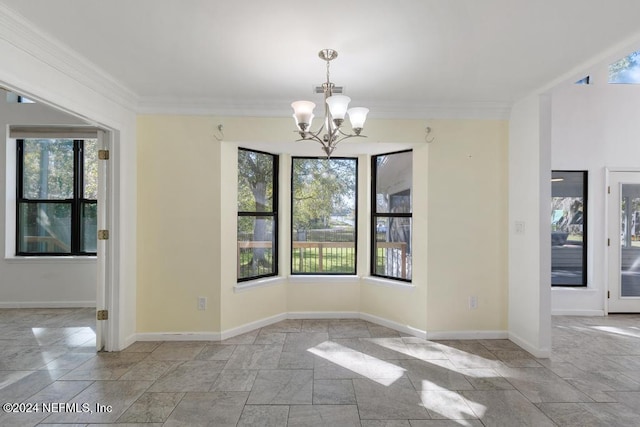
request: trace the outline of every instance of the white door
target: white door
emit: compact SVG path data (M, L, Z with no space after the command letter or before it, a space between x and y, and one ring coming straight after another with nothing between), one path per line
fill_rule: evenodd
M640 172L610 172L609 176L608 215L608 252L609 263L608 286L608 313L640 312Z
M108 270L108 250L109 240L97 239L97 281L96 304L96 310L107 310L106 286ZM98 159L98 187L97 210L97 230L108 230L108 210L107 203L109 172L109 160ZM96 320L96 348L98 352L105 349L108 332L108 322L105 320ZM98 143L97 145L99 150L109 150L109 134L98 130Z

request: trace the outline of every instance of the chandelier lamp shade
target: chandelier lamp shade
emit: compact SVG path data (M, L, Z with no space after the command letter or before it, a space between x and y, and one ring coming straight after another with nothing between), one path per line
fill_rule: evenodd
M321 90L324 96L324 116L323 123L317 131L311 130L316 104L310 101L296 101L291 104L294 111L293 116L295 120L297 129L301 137L298 141L312 140L320 143L324 152L329 158L338 144L345 139L356 137L365 137L361 134L369 109L361 107L348 108L351 98L344 95L333 93L338 91L335 85L330 80L330 62L338 56L337 51L330 49L323 49L318 54L320 58L326 62L326 82L322 84ZM350 121L353 133L346 133L341 129L347 114Z

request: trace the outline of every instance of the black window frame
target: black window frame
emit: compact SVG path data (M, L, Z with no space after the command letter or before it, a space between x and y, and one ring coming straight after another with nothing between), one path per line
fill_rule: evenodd
M333 156L329 157L317 156L291 156L290 183L290 244L290 252L289 256L290 264L289 270L291 276L356 276L358 271L358 189L359 167L359 161L358 157L337 157ZM293 246L294 240L293 236L294 206L294 159L337 160L353 160L355 163L355 191L354 200L355 198L354 209L355 218L354 225L354 268L353 273L335 272L293 272L293 258L294 250Z
M387 156L409 152L413 153L412 149L376 154L371 156L371 179L370 210L371 214L370 223L370 276L391 280L394 280L408 283L412 283L412 278L410 279L380 274L376 273L377 257L376 258L377 250L376 244L377 242L377 226L378 218L409 218L411 222L411 238L413 241L413 204L412 204L410 213L399 213L389 212L379 213L377 210L377 158L383 156ZM413 192L413 181L411 187L411 192Z
M271 156L273 161L272 194L272 210L259 212L257 211L237 211L238 218L243 217L253 217L272 218L273 224L273 229L272 233L273 239L272 249L273 271L269 273L261 274L242 278L236 277L238 283L250 281L277 276L279 273L279 262L278 258L279 248L279 229L278 224L279 190L279 155L263 151L241 147L238 147L238 151L254 152L258 154Z
M84 139L73 139L73 195L71 199L32 199L24 197L24 142L28 139L43 139L41 138L22 138L16 140L17 157L16 198L16 229L15 250L16 256L97 256L97 251L82 251L82 209L84 205L97 205L97 199L84 198ZM67 204L71 206L71 227L70 252L46 252L20 251L20 232L21 228L20 219L20 206L31 204ZM53 139L60 139L71 140L71 138L49 138ZM97 227L95 231L97 237Z
M583 235L582 250L582 272L582 282L579 284L553 284L553 272L551 277L551 286L561 288L583 288L588 286L588 267L587 263L588 255L588 194L588 170L552 170L552 179L554 179L554 174L578 173L582 173L583 177L583 192L582 231ZM551 256L551 269L553 270L553 253ZM553 250L553 237L552 239L551 246L551 250ZM551 194L553 200L553 187L552 189ZM553 180L551 184L553 186Z

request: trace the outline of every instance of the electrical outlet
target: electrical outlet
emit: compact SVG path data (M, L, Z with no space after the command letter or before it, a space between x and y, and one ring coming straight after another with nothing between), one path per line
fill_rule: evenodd
M469 299L469 309L477 309L478 307L478 300L477 296L470 296Z
M207 304L207 298L205 297L198 297L198 310L206 310Z

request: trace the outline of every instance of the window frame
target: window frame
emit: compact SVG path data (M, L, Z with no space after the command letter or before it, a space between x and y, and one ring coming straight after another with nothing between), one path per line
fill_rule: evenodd
M70 256L96 256L98 251L82 251L82 210L85 205L97 205L97 199L84 198L84 145L85 139L67 138L18 138L16 142L16 215L15 252L16 256L43 257L49 256L53 257ZM24 142L29 139L38 139L73 140L73 196L69 199L36 199L24 197ZM20 221L20 206L34 204L61 204L71 206L70 252L37 252L20 250L20 236L21 232Z
M553 284L553 251L551 254L551 266L552 274L550 279L552 288L586 288L588 285L588 267L587 263L588 257L588 174L588 170L551 170L552 180L555 173L582 173L583 177L582 184L583 211L582 213L583 217L582 232L583 237L582 254L581 258L582 260L582 282L579 284ZM551 190L551 196L553 200L553 187Z
M268 217L272 218L273 224L273 228L272 232L273 238L272 253L273 267L272 272L248 277L241 278L236 274L237 283L252 281L271 277L278 276L279 272L279 222L278 218L279 202L279 155L263 151L242 147L238 147L238 151L244 151L271 156L273 162L272 175L272 210L260 212L254 211L240 211L236 206L237 218L244 217ZM237 230L236 232L236 241L237 239Z
M291 156L290 181L290 217L289 232L290 230L289 261L290 265L289 270L289 274L296 277L313 276L325 276L329 277L336 276L357 276L358 272L358 200L359 190L358 186L359 170L359 158L344 156L339 157L307 156ZM293 236L294 228L293 224L294 218L294 165L295 159L334 160L351 160L355 162L355 178L354 211L355 216L354 225L354 259L353 264L354 266L353 273L335 272L294 272L293 269L294 240Z
M370 205L370 276L379 278L398 281L406 283L412 283L412 278L410 279L379 274L376 271L377 259L376 255L377 251L377 224L378 218L409 218L411 225L411 240L413 240L413 202L411 206L411 212L407 213L392 213L394 212L378 213L377 209L377 158L381 156L387 156L409 152L412 153L412 163L413 161L413 149L407 149L398 151L376 154L371 156L371 180ZM413 200L413 181L411 188L403 191L411 191L410 196Z

